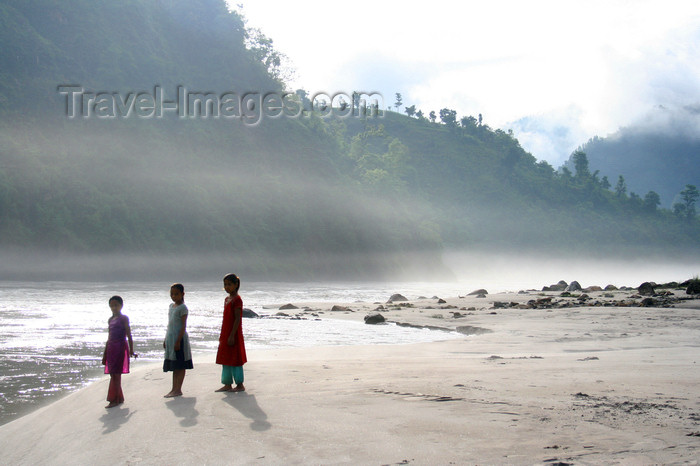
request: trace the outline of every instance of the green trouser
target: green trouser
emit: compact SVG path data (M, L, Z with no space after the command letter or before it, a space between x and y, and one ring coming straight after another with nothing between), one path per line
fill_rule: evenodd
M235 380L236 385L244 383L244 377L243 366L231 366L223 365L222 368L221 382L225 385L232 385Z

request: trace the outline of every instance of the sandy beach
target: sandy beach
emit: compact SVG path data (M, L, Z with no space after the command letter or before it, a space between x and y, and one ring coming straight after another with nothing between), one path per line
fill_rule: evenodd
M410 345L343 346L249 351L244 393L217 393L220 370L211 355L195 357L195 369L187 374L181 398L163 399L170 387L170 374L164 374L159 364L141 365L122 380L126 402L118 408L104 410L108 378L0 427L0 463L5 464L417 464L697 464L700 456L700 299L688 299L682 290L663 291L647 301L634 290L596 291L562 297L560 292L527 292L468 296L415 299L391 303L337 303L335 310L327 303L291 303L299 309L281 310L290 317L361 320L375 312L391 322L461 331L462 338Z

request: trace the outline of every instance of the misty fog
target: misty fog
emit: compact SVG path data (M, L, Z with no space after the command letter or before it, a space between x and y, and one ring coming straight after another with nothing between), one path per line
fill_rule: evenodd
M127 127L91 132L71 127L45 126L38 137L20 126L5 132L6 179L14 180L29 213L35 213L38 219L15 217L10 208L3 212L3 246L0 252L0 280L42 279L47 280L155 279L173 282L186 279L215 279L232 270L257 280L301 281L319 279L362 280L455 281L478 287L491 285L501 289L536 288L565 279L604 286L609 283L635 286L644 281L681 281L698 274L697 259L680 245L656 248L602 240L595 248L567 239L567 230L556 223L541 224L549 212L533 205L525 212L496 200L442 201L439 206L406 192L404 199L368 192L329 168L319 168L321 155L310 154L304 146L287 146L282 153L273 153L277 146L261 143L261 135L246 133L249 140L229 149L201 138L154 140ZM579 225L578 229L591 237L613 237L604 223L596 224L574 212L549 215L552 219ZM21 230L18 222L34 223L35 232Z
M453 272L457 280L462 283L495 287L495 291L515 291L529 289L540 289L563 280L567 282L578 281L582 287L595 286L604 287L608 285L637 287L644 282L668 283L673 281L681 282L700 275L700 263L697 257L677 257L671 258L667 256L629 254L616 257L606 257L594 253L587 255L572 255L552 254L545 251L531 251L527 253L508 252L485 248L479 252L449 251L444 254L445 263Z
M452 283L466 293L484 287L491 293L502 291L537 290L560 281L578 281L583 287L608 285L637 287L647 281L659 283L680 282L700 275L700 260L696 257L668 257L631 255L627 257L616 257L564 255L543 251L519 252L498 250L485 246L478 251L427 251L421 252L346 254L339 253L274 255L260 252L239 254L215 253L154 253L72 254L16 250L0 250L0 280L93 281L136 281L170 283L181 281L218 281L227 273L234 271L248 281L278 281L292 283L342 281L355 282L381 281L386 282L433 282ZM301 266L325 273L309 273L299 272Z

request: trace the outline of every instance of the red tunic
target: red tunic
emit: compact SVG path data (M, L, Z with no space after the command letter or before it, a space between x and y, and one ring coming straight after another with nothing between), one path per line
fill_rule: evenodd
M216 362L218 364L230 366L241 366L247 362L246 354L242 329L242 323L237 327L235 342L234 346L229 346L227 341L233 327L234 321L234 314L233 309L238 308L242 310L242 299L237 295L232 301L230 298L225 299L222 327L219 339L219 345L217 353Z

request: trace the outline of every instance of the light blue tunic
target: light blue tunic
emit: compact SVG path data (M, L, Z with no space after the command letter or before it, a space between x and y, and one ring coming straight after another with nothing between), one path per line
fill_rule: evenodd
M169 307L169 316L168 325L165 342L166 342L165 355L165 359L176 360L176 356L174 346L182 326L182 316L188 315L188 310L185 304L175 305L175 303L171 303ZM187 332L185 330L181 343L181 348L184 353L184 360L187 361L192 359L189 340Z

